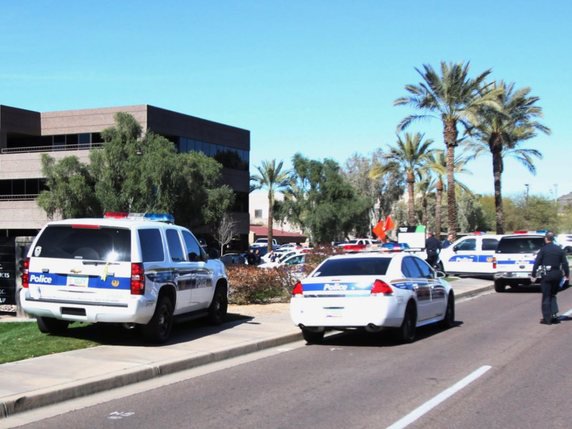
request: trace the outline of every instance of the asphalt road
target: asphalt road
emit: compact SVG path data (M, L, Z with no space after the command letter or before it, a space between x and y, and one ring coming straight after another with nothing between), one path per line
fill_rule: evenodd
M23 427L48 429L109 428L317 428L383 428L387 427L438 428L570 428L572 420L572 378L568 375L572 346L572 320L551 326L540 325L540 293L509 293L480 296L457 305L457 326L446 332L433 328L420 330L421 337L413 344L401 345L387 335L339 334L328 337L323 345L311 346L295 343L257 357L253 356L232 366L177 375L179 382L147 390L145 385L138 386L139 392L109 393L109 401L91 405L77 402L78 409L55 417L45 418ZM572 309L572 292L567 291L559 296L561 314Z

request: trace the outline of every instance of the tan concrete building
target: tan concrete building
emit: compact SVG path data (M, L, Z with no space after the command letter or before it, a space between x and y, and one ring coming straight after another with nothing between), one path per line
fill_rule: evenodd
M57 160L70 155L75 155L83 162L89 162L89 151L102 145L101 131L114 125L114 114L118 112L130 113L139 122L144 130L149 130L168 138L176 147L179 152L200 151L216 159L223 164L223 182L234 188L236 199L233 216L239 223L241 237L246 243L249 229L249 212L248 208L249 176L250 131L147 105L48 112L38 112L0 105L0 237L10 237L35 234L48 220L35 201L39 193L46 188L41 169L41 154L48 153Z

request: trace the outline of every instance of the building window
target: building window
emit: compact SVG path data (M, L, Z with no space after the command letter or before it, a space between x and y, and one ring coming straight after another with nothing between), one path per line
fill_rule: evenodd
M255 212L255 218L258 219L262 219L263 213L262 209L256 209Z

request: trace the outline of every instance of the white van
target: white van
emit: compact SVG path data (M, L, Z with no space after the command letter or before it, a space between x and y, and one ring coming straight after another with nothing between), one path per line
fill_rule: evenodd
M446 248L441 250L439 257L444 271L449 275L493 277L495 271L492 264L493 258L499 241L503 235L489 234L481 234L479 235L471 235L460 238Z
M34 239L24 264L20 301L25 312L36 317L38 326L42 332L56 334L65 330L70 322L77 321L93 323L117 323L140 327L144 337L153 342L165 342L169 337L175 315L190 318L206 316L214 323L221 323L226 315L227 307L228 281L223 263L218 260L210 260L193 234L186 228L172 224L172 217L148 214L135 216L124 213L108 213L104 219L70 219L48 223Z

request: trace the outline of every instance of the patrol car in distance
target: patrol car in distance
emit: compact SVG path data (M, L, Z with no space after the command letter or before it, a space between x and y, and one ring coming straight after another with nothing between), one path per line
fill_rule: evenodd
M210 260L196 238L188 229L173 224L174 220L170 215L107 213L104 219L70 219L48 223L35 238L24 262L20 300L23 310L36 318L40 332L55 334L63 332L71 321L97 323L116 323L139 328L146 339L161 344L169 338L175 317L195 318L206 315L214 324L221 323L227 314L228 281L223 263L219 260Z
M443 278L445 274L434 271L423 259L411 254L398 253L366 252L331 256L325 260L307 277L297 282L293 290L290 305L290 314L293 321L301 330L304 338L309 344L321 342L326 330L346 330L363 329L374 333L390 328L398 332L402 342L411 342L415 340L417 327L433 323L440 323L446 328L453 326L455 318L455 300L452 288Z
M545 244L544 237L545 233L527 233L523 232L504 236L500 239L493 261L493 268L495 269L494 280L495 292L504 292L507 286L513 287L520 286L530 286L536 284L532 282L532 269L538 252Z
M492 278L495 272L492 263L499 241L503 235L487 234L476 234L459 238L449 246L441 251L439 255L440 263L440 268L449 275L466 276L480 276Z

